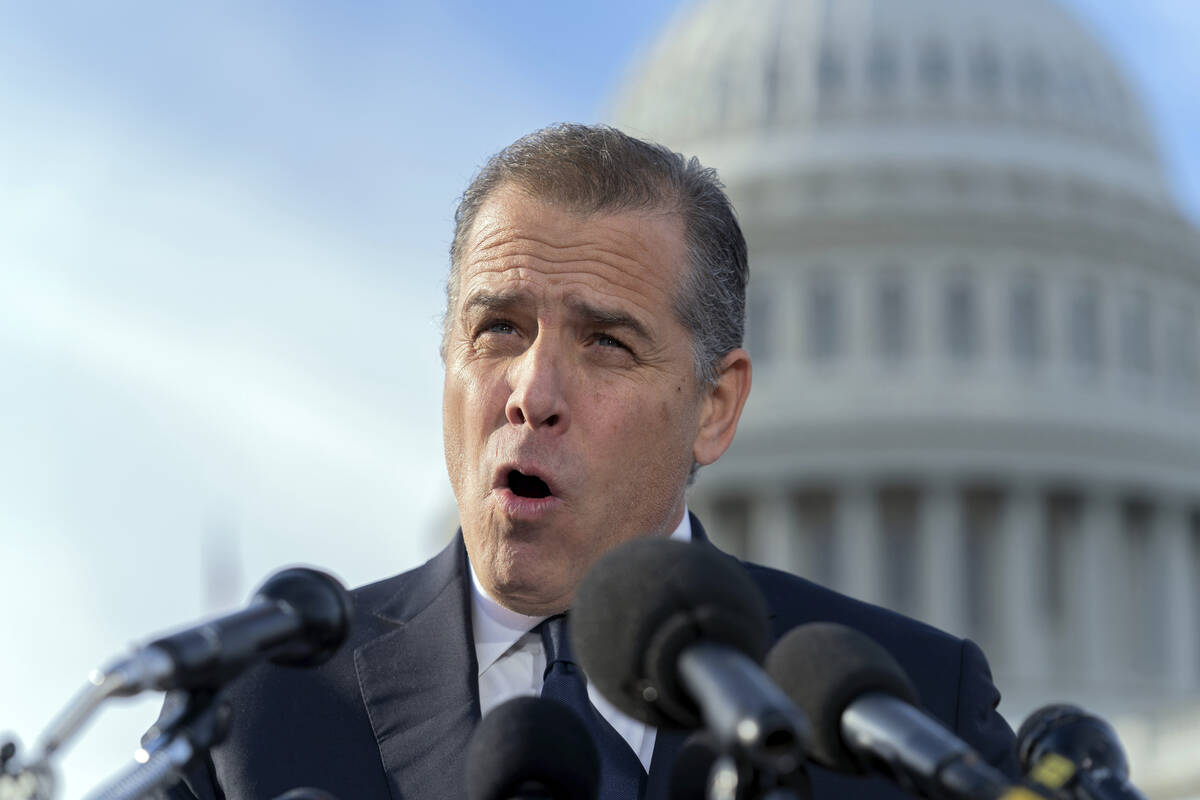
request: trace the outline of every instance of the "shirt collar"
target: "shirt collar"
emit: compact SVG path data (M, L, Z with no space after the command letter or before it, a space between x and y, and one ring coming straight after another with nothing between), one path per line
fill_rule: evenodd
M529 616L507 609L487 594L468 560L472 591L472 624L479 674L481 674L516 644L520 638L547 617ZM690 542L692 537L690 514L685 506L682 519L669 538L680 541Z

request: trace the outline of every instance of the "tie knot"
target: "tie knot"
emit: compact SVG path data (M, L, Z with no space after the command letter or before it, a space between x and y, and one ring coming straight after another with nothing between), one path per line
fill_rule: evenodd
M545 619L538 625L545 653L547 671L554 663L575 664L568 640L568 622L566 614L560 614Z

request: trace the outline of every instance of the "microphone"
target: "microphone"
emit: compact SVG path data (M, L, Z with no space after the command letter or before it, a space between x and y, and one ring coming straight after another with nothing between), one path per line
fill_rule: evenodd
M596 800L599 791L600 763L595 747L584 725L567 705L549 699L528 696L514 698L494 708L480 723L472 735L467 751L467 797L471 800Z
M304 567L294 567L269 577L244 609L157 639L102 669L91 670L88 684L42 735L41 750L34 766L44 766L83 726L108 697L129 697L147 690L192 692L189 697L206 696L261 658L296 667L311 667L328 659L346 639L353 611L349 593L335 577ZM143 796L121 793L153 789L193 757L193 742L185 736L177 736L97 796ZM203 703L206 709L190 721L200 725L205 748L223 734L223 719L228 712L221 706Z
M769 637L765 600L739 563L711 548L658 538L647 538L626 543L601 557L579 585L571 614L572 646L585 673L609 701L631 716L657 728L694 729L706 724L722 746L748 754L757 764L776 773L789 774L802 764L802 742L808 735L808 722L785 694L759 668Z
M767 672L810 717L814 730L810 758L835 771L855 773L877 772L887 775L907 791L929 796L977 800L987 798L1029 796L1028 791L1014 788L1003 774L982 760L969 746L916 708L916 692L906 674L887 651L860 632L832 623L811 623L794 628L777 643L766 659Z
M1017 735L1018 756L1022 767L1036 783L1055 791L1064 790L1083 800L1145 800L1144 795L1130 783L1128 762L1120 741L1112 727L1105 721L1073 705L1057 704L1046 706L1032 713L1021 726Z
M693 733L684 741L676 755L671 771L669 785L669 800L708 800L712 798L733 799L754 798L761 800L812 800L811 784L806 770L800 768L787 776L767 776L750 768L733 756L724 752L709 731L701 729Z
M147 690L214 688L228 681L254 662L264 658L281 665L312 666L327 660L343 642L349 630L352 607L350 596L338 580L323 572L307 568L289 568L272 575L255 594L247 608L155 640L106 671L123 679L114 694L130 695Z
M349 594L338 580L319 570L297 567L280 571L267 579L244 609L151 641L130 655L91 675L92 685L105 688L104 696L131 696L147 690L212 689L232 679L252 663L264 658L283 665L312 666L327 660L343 642L349 630L352 604Z
M289 568L274 574L261 586L245 609L155 640L89 676L89 683L50 726L43 736L37 764L45 763L74 736L104 701L113 696L132 696L147 690L214 690L260 658L292 666L313 666L327 660L346 639L353 607L350 596L337 578L310 568ZM137 779L142 780L151 773L143 771Z

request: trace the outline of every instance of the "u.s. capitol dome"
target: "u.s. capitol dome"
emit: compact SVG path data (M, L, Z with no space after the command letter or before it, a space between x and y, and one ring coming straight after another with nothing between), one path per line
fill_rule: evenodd
M980 640L989 653L1011 720L1049 701L1073 700L1133 722L1123 728L1163 797L1200 790L1196 768L1170 756L1170 741L1198 741L1200 692L1200 236L1172 199L1147 115L1119 66L1083 25L1051 0L711 0L685 8L631 74L616 102L615 124L717 166L738 210L752 250L747 342L754 359L754 388L735 443L725 458L701 472L691 500L727 547Z

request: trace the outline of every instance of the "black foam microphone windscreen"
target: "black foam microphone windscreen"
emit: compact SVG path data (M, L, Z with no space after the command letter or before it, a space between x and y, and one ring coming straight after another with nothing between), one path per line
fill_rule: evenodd
M846 746L842 738L841 724L843 712L860 696L876 692L893 696L913 705L917 704L916 692L907 675L887 650L858 631L832 623L811 623L794 628L774 646L767 657L765 666L768 674L808 716L813 729L810 757L827 767L844 772L862 772L862 767L858 759Z
M269 577L245 608L159 638L138 649L133 655L106 668L107 678L120 688L112 690L128 697L144 690L213 689L233 679L251 664L266 659L284 665L308 667L320 664L333 655L347 637L353 617L352 597L335 577L311 568L296 567L283 570Z
M600 761L594 745L584 725L567 705L552 700L535 697L518 697L500 704L483 718L469 741L467 756L467 795L470 800L511 800L525 797L552 800L596 800L599 785Z
M592 567L577 591L571 617L571 634L574 651L588 676L606 698L624 712L648 724L663 728L698 728L702 721L697 705L681 685L676 668L681 653L692 644L704 642L730 647L760 664L769 640L766 603L741 564L711 547L658 538L631 541L607 553Z

